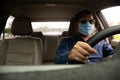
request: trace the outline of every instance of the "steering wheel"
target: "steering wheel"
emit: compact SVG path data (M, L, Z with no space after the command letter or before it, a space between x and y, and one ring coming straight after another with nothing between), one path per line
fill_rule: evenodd
M93 47L100 41L103 39L112 35L120 33L120 25L116 25L118 26L111 26L113 27L106 28L103 30L99 32L87 41L90 46Z

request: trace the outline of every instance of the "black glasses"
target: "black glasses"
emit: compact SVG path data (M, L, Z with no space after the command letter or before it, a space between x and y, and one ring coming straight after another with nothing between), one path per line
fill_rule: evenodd
M84 24L88 22L91 24L95 24L95 20L93 19L89 20L81 20L80 23Z

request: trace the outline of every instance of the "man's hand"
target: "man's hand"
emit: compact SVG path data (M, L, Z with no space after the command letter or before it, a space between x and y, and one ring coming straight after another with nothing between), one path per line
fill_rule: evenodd
M96 53L96 50L91 47L90 46L90 45L85 42L79 41L74 45L74 47L73 48L68 55L68 59L72 61L73 60L80 62L81 62L85 63L88 58L91 52L92 53Z

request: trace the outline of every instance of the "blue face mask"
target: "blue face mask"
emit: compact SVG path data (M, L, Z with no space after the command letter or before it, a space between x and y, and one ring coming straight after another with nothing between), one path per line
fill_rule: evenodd
M80 23L79 26L79 32L85 35L89 35L93 33L94 31L94 24L89 24L91 23L87 22L84 24Z

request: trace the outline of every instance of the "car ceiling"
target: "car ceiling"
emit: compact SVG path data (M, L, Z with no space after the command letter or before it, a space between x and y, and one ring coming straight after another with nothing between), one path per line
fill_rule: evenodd
M11 15L15 17L18 16L26 16L30 17L32 21L69 21L70 19L70 18L74 17L74 15L78 12L83 9L89 9L94 12L95 11L96 11L106 8L113 6L115 6L120 5L120 0L2 0L1 3L1 7L7 10Z

